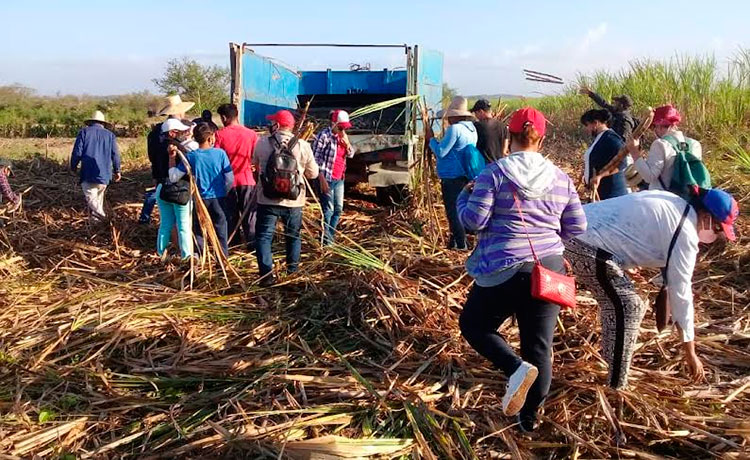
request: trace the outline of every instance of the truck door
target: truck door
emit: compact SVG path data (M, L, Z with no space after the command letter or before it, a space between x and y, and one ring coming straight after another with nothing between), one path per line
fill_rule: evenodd
M426 102L429 110L436 112L442 108L443 61L444 63L443 54L438 51L416 47L417 73L417 87L418 93Z
M247 126L258 126L267 124L266 116L282 109L295 109L297 105L297 99L300 83L300 73L282 63L260 55L242 46L239 51L240 55L238 69L233 69L232 81L234 98L238 99L238 107L243 124ZM238 88L236 81L242 82Z

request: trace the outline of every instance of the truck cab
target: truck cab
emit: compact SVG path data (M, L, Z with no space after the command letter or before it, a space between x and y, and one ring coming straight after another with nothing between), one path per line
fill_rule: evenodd
M407 45L269 44L242 44L230 43L231 75L231 99L239 108L240 119L245 126L256 128L267 126L266 116L282 109L298 111L310 103L306 119L316 121L316 132L328 126L329 115L332 110L341 109L350 112L368 105L407 96L418 95L420 102L427 105L428 110L439 110L442 98L443 57L441 53ZM411 185L410 166L414 164L415 150L420 145L423 131L418 106L414 99L353 119L348 135L356 150L355 157L347 161L346 184L366 182L375 187L379 195L391 196L394 189L400 190ZM282 47L338 47L351 48L353 53L359 48L401 48L404 54L404 66L374 70L353 66L348 69L298 70L290 65L257 53L256 48Z

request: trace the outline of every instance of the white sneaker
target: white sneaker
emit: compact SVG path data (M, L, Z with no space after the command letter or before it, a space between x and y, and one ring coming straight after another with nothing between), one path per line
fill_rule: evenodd
M506 386L506 392L502 400L502 405L503 413L508 416L516 415L521 409L525 402L528 390L535 381L538 375L538 369L530 363L522 362L518 369L511 375Z

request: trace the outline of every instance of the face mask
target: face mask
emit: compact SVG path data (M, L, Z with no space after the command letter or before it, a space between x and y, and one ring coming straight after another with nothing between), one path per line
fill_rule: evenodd
M701 221L700 227L698 230L698 234L699 242L706 244L710 244L716 241L718 237L717 233L713 229L713 221L710 217L707 224L705 220Z

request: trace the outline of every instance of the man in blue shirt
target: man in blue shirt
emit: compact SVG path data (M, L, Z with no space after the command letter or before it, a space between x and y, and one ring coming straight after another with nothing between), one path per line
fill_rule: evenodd
M96 111L92 117L85 122L87 126L78 133L71 156L71 170L76 173L79 163L81 164L80 181L89 212L91 222L101 222L106 216L104 209L104 196L107 186L113 178L116 183L121 179L121 161L115 135L105 127L106 121L103 112Z

